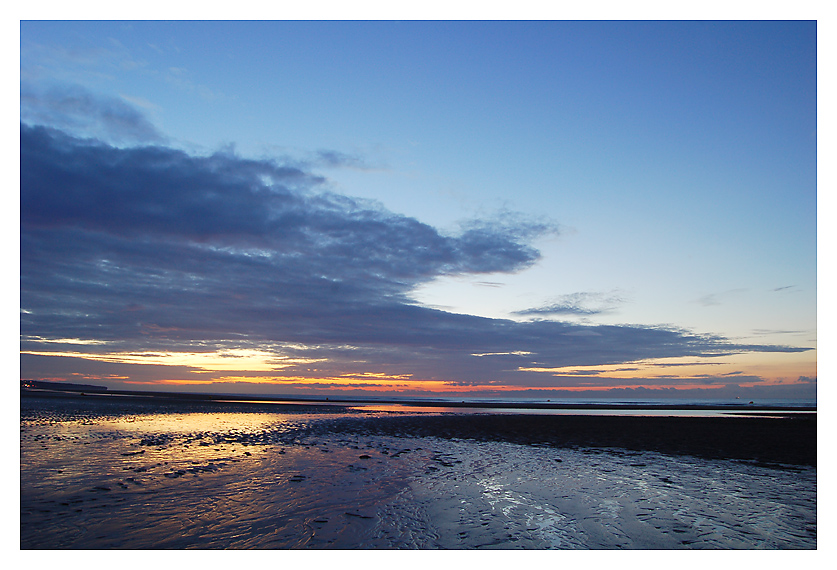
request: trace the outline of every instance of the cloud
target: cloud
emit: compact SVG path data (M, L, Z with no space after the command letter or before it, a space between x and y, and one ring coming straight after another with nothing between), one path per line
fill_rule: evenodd
M209 101L221 101L234 99L221 92L213 89L203 84L197 83L191 79L192 74L188 69L179 67L170 67L162 71L162 76L165 81L171 85L184 91L195 93L204 100Z
M317 151L311 163L333 168L352 168L362 170L367 170L370 168L361 157L334 150L321 150Z
M724 338L659 327L589 326L553 321L520 322L449 313L417 305L410 296L417 286L442 275L481 274L518 271L535 263L541 254L529 244L540 235L555 231L554 225L507 212L463 224L458 235L445 235L413 218L392 213L374 203L322 191L324 180L298 167L240 157L229 151L198 157L163 145L120 148L95 139L79 139L57 129L21 124L20 272L21 351L59 352L49 340L74 339L77 355L112 352L256 350L300 362L281 369L283 374L314 378L371 372L468 383L503 382L525 386L539 375L519 371L522 366L590 366L664 357L719 355L745 351L800 351L789 347L733 344ZM611 297L568 297L564 303L611 302ZM472 355L498 352L489 359Z
M62 129L68 129L86 136L97 137L117 143L152 143L163 142L165 138L136 108L121 99L95 96L79 86L54 87L41 92L29 87L22 87L20 97L21 105L20 112L22 121L30 123L46 125Z
M712 293L702 296L696 301L703 306L709 307L710 306L717 306L728 303L734 298L743 293L747 292L747 289L739 288L717 293Z
M553 302L544 306L517 311L513 313L522 316L555 315L588 316L614 312L617 306L625 302L622 297L614 293L586 292L578 292L560 296Z
M759 336L780 335L793 335L810 334L811 331L801 330L792 330L770 329L752 329L751 334Z

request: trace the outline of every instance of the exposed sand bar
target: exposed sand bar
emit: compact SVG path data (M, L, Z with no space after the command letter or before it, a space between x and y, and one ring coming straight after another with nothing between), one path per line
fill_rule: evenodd
M312 428L370 435L425 436L532 444L556 447L572 447L619 448L641 451L654 451L671 454L685 454L711 458L750 460L759 462L816 466L816 416L807 414L782 417L690 417L614 416L446 414L442 415L395 415L371 418L347 418L318 424Z

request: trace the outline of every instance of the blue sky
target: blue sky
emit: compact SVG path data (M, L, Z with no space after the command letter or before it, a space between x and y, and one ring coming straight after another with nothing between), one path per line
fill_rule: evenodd
M817 371L817 28L812 22L21 22L21 377L94 381L116 387L174 386L183 389L273 392L393 390L403 393L546 394L549 390L662 389L697 394L813 397Z

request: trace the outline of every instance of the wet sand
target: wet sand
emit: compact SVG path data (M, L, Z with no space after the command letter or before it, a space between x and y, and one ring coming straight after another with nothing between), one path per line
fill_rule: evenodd
M609 447L711 458L749 460L770 464L816 465L817 413L801 412L790 408L748 407L747 411L731 407L724 416L693 417L685 415L653 416L514 414L514 403L501 406L507 412L501 414L481 413L478 406L468 412L412 413L368 413L354 405L301 399L294 402L246 402L243 398L221 399L217 396L188 394L121 392L121 396L65 393L38 391L21 393L22 397L32 400L47 399L89 404L99 413L111 412L117 414L135 410L150 412L204 410L322 414L324 421L311 425L312 431L330 430L345 433L361 433L369 435L425 436L507 442L565 447ZM592 405L540 404L541 407L591 410ZM596 406L604 409L642 409L638 406ZM682 411L684 406L654 406L662 409L673 408ZM437 404L456 411L456 404ZM329 416L350 415L330 422ZM704 410L707 406L692 406L696 410Z
M342 419L334 422L325 422L316 428L373 435L421 436L510 442L527 445L578 448L582 447L615 448L722 459L750 460L767 464L816 465L816 415L788 413L785 417L677 417L533 415L392 415L387 417Z
M816 456L806 439L815 437L816 417L762 418L689 418L361 413L337 406L160 403L81 398L25 398L21 400L21 549L262 549L266 548L321 549L479 549L616 548L687 549L816 548Z

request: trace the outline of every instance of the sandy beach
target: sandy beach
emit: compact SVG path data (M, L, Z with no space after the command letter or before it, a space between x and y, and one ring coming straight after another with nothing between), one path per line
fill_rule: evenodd
M395 548L516 549L681 549L816 548L816 414L787 414L779 418L554 416L513 414L426 414L363 413L340 406L146 402L61 396L52 398L21 396L21 549L129 549L238 548L391 549Z
M368 435L425 436L483 441L501 441L527 445L540 445L561 448L619 448L637 451L652 451L677 455L694 455L708 458L749 460L769 464L816 465L816 415L790 414L782 418L689 417L522 415L410 415L369 418L350 418L317 424L315 428Z

